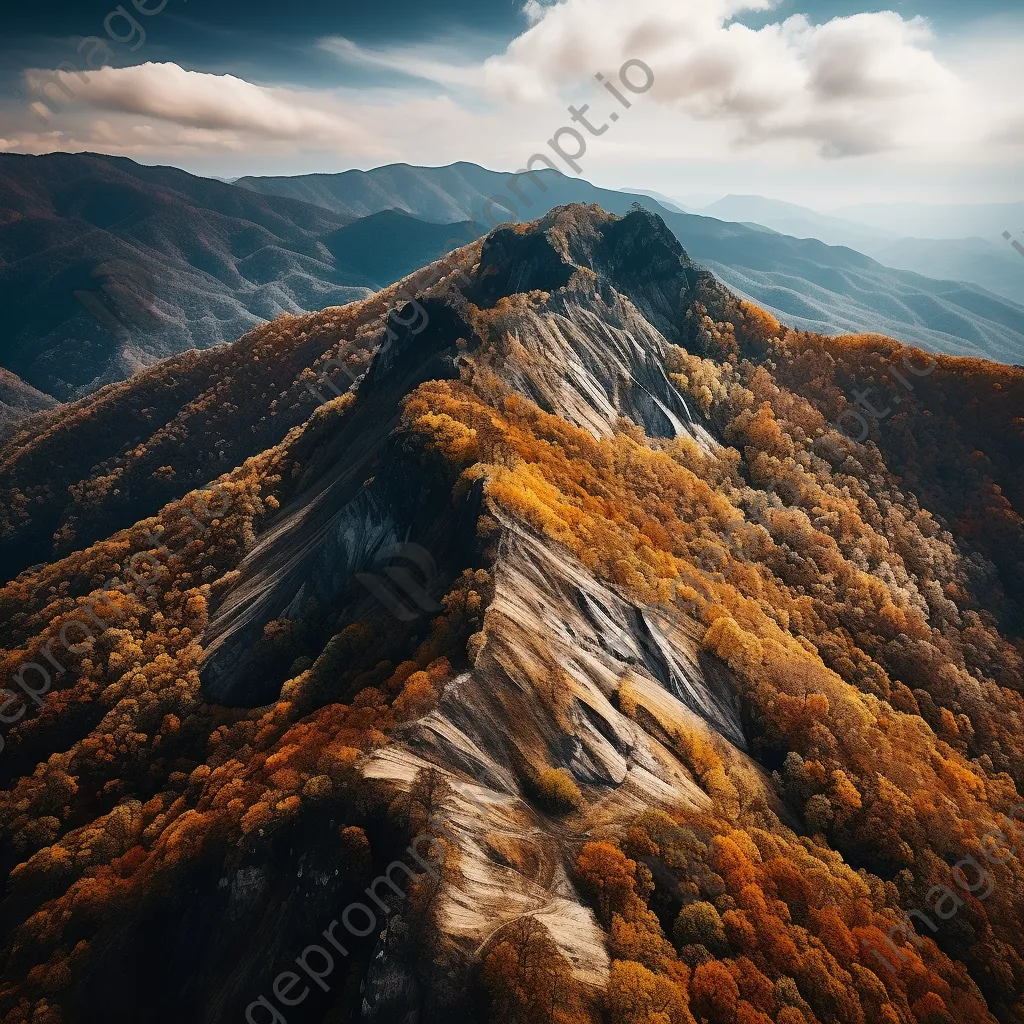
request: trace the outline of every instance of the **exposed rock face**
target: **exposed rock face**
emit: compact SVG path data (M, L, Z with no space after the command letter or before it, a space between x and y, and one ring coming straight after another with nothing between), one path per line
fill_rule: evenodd
M565 873L566 844L609 833L647 807L705 806L707 799L663 742L678 724L700 716L742 745L743 732L728 692L728 673L721 668L705 673L684 622L672 625L671 642L650 619L650 610L635 608L595 580L579 563L508 522L496 571L495 597L486 619L486 641L473 669L446 688L440 707L408 729L405 743L374 754L362 769L370 777L410 786L418 769L428 764L440 765L454 792L444 811L450 830L458 837L460 877L446 890L441 917L450 933L480 950L500 926L523 912L539 916L584 980L600 985L609 966L602 933L588 908L582 907ZM548 763L565 767L588 795L588 806L571 826L537 811L528 797L529 766ZM497 857L489 841L495 834L528 846L534 866L528 876ZM614 705L624 676L644 709L645 728L621 714ZM669 686L647 668L644 646L660 645L670 663L658 666ZM566 743L565 717L570 721L570 741Z
M254 646L267 622L312 599L327 607L336 604L355 574L372 568L380 552L409 541L458 545L466 531L455 528L461 513L451 509L454 521L444 519L450 491L443 478L430 476L404 463L402 451L388 439L400 420L399 400L424 380L455 377L456 340L469 334L472 329L451 305L434 300L425 300L426 328L416 335L407 327L382 349L359 391L359 407L346 428L329 443L304 492L250 556L244 581L225 602L211 626L204 682L214 700L256 705L274 698L274 682L260 686L259 654ZM437 589L442 579L426 581Z
M633 604L594 577L578 560L514 519L503 518L496 547L493 596L473 668L447 685L437 709L401 730L400 739L367 757L360 768L366 777L409 789L422 769L434 767L451 789L440 815L458 854L458 871L446 880L437 914L443 933L472 959L505 923L527 913L542 921L582 981L600 987L610 969L604 934L566 875L566 856L589 838L612 835L645 807L705 806L708 799L670 749L674 729L701 721L741 752L747 747L728 670L698 652L698 628L683 616ZM695 269L663 223L640 211L620 221L597 210L575 207L555 211L528 231L498 230L483 245L478 270L463 294L453 289L422 299L430 324L418 334L406 333L384 344L356 397L357 406L300 495L242 565L242 577L210 623L203 680L211 699L252 705L271 700L282 677L261 676L256 642L268 620L294 612L306 598L337 605L355 577L388 545L412 540L438 554L437 594L466 565L480 503L478 487L456 499L441 472L426 472L397 434L399 400L423 379L489 372L540 406L604 438L622 417L629 417L654 437L689 437L709 450L718 443L665 375L666 345L693 332L689 310L702 289L717 288L710 276ZM414 1020L408 981L388 958L384 941L366 984L364 1020ZM530 781L544 764L563 767L583 790L586 805L569 821L548 816L535 803ZM617 707L623 679L641 710L627 718ZM498 851L509 842L522 854L511 859Z
M525 235L518 229L497 230L484 242L476 284L466 292L470 299L490 308L516 294L519 298L503 308L495 333L505 332L510 341L497 359L480 356L505 380L543 407L603 437L621 414L635 420L650 436L671 437L689 433L706 445L714 443L664 373L665 344L686 342L694 332L694 319L686 316L703 290L718 288L711 276L694 267L678 242L661 221L640 210L621 220L594 209L556 210ZM523 294L540 292L533 302L523 302Z
M591 206L587 216L569 215L562 208L551 213L525 234L519 228L501 229L491 234L483 245L477 284L468 295L480 305L493 306L501 297L538 290L551 293L566 287L577 273L611 302L613 291L630 299L649 323L675 342L680 339L686 307L701 276L675 237L660 219L641 209L621 220Z

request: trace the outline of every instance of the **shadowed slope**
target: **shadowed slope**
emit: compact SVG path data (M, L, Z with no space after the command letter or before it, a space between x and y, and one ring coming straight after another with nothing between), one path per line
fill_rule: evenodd
M12 423L34 413L54 408L58 404L56 400L40 392L23 381L10 371L0 368L0 433L10 432L13 428Z

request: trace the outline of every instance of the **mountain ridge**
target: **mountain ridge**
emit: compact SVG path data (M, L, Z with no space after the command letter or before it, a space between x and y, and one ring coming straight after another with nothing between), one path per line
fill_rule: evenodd
M905 237L890 225L882 227L826 214L790 203L753 196L730 195L710 205L691 212L731 221L760 224L787 235L799 237L813 237L830 245L853 248L887 266L910 271L935 279L970 282L1013 302L1019 302L1024 295L1024 267L1018 263L1019 256L1002 240L1002 229L991 230L992 217L980 218L971 227L972 237ZM986 231L987 237L976 237Z
M636 202L664 219L693 258L716 273L729 286L800 329L838 333L874 331L945 352L982 355L1017 364L1024 349L1024 306L970 284L931 280L910 271L892 270L851 248L791 237L764 238L764 232L698 215L674 213L649 196L602 189L546 168L520 178L516 190L508 190L509 175L462 162L438 168L418 168L404 163L375 170L287 178L239 179L240 186L290 194L293 189L308 199L350 216L367 208L368 198L431 220L444 210L460 219L473 218L481 232L486 201L493 198L502 215L523 197L529 205L519 214L535 217L558 205L577 202L594 203L621 216ZM316 189L303 191L308 177L316 179Z
M1024 490L1021 482L1023 369L920 351L879 336L827 337L791 330L699 269L659 217L575 205L493 232L367 300L259 326L231 346L180 356L46 417L46 437L25 429L0 449L6 555L30 559L29 538L54 540L54 549L0 589L0 658L25 710L3 733L0 868L7 876L0 1014L52 1024L177 1020L292 1019L556 1021L560 1024L875 1024L1019 1022L1020 857L998 845L987 859L984 836L1019 821L1024 780L1019 721L1024 711ZM911 908L944 909L970 848L990 890L923 941L889 947ZM306 962L309 1000L296 1014L280 995ZM92 468L78 449L99 443L116 456ZM73 504L55 531L46 494ZM76 456L87 475L69 485L64 454ZM862 405L901 386L899 406ZM859 441L843 424L860 415L868 431ZM345 956L330 956L320 937L337 938Z
M0 203L7 217L0 227L0 296L9 312L10 330L0 360L32 386L62 400L73 399L177 352L233 341L261 321L363 297L437 256L409 239L404 258L383 281L362 269L363 259L379 259L362 236L357 250L345 242L349 218L285 198L270 200L235 186L168 167L148 167L126 159L87 154L34 157L0 155Z
M373 171L317 176L318 199L325 196L345 213L164 167L149 168L126 159L87 155L5 156L0 157L0 189L5 197L6 221L0 228L0 297L6 301L11 324L0 363L34 388L59 400L72 400L182 350L231 341L262 320L359 298L434 260L443 248L467 243L485 232L486 224L467 222L508 185L509 177L464 162L435 170L398 165ZM887 269L852 252L666 210L653 199L600 189L544 170L535 179L520 181L535 213L571 200L595 201L623 215L634 201L665 217L684 246L728 284L797 327L835 332L874 330L944 351L984 354L1017 363L1024 344L1024 309L966 285L932 281ZM252 179L248 184L296 190L304 180ZM8 418L32 410L31 404L6 405ZM337 195L353 188L357 202L345 205ZM451 229L440 226L445 217L457 218Z

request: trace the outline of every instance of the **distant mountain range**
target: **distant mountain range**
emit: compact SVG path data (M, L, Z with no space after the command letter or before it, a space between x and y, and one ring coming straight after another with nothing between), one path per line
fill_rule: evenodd
M832 215L902 236L913 236L925 239L940 239L979 236L991 239L997 238L1005 231L1019 232L1024 226L1024 202L964 204L886 203L863 204L846 206L833 211Z
M488 197L504 194L509 175L491 171L467 161L443 167L421 167L405 164L388 165L368 171L354 170L331 174L315 174L279 177L244 177L236 180L235 185L260 194L310 203L354 219L389 209L401 209L429 221L449 223L478 218Z
M0 347L0 363L12 376L0 380L0 421L18 418L56 400L75 399L178 352L229 342L262 321L361 299L486 231L510 212L509 175L464 162L436 169L397 164L372 170L281 178L242 178L233 184L109 156L56 154L39 157L0 154L0 296L8 327ZM624 215L636 202L662 217L693 258L794 327L827 333L876 332L950 353L983 355L1009 363L1024 362L1024 307L970 284L941 281L887 267L859 252L750 225L668 210L651 196L603 189L549 170L519 181L518 218L532 220L561 205L582 201ZM822 229L796 207L785 212L794 233ZM723 217L748 211L722 208ZM750 212L770 220L764 207Z
M172 354L233 340L267 318L365 297L379 282L339 260L323 241L351 220L310 204L267 198L234 186L167 167L145 167L130 160L104 156L55 154L44 157L0 156L0 288L7 327L0 362L32 387L62 400L76 397Z
M1024 260L1002 237L1002 232L1017 223L1024 224L1024 203L969 207L923 207L903 205L849 208L850 219L759 196L730 195L694 212L728 221L760 225L790 236L815 238L828 244L851 247L890 267L912 271L934 278L963 281L974 284L1016 302L1024 302ZM948 231L948 236L928 236L929 231Z

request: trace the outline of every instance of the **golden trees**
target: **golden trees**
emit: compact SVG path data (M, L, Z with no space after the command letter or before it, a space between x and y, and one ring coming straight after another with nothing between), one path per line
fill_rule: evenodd
M494 1018L502 1024L531 1024L537 1020L546 1024L584 1024L591 1019L578 984L573 978L570 966L554 942L543 924L533 916L528 915L517 919L503 928L485 959L482 972L484 984L491 998Z
M886 945L886 930L897 920L891 894L880 885L873 889L827 848L798 838L769 813L733 826L716 817L690 812L675 817L651 811L637 818L629 830L629 848L653 867L654 890L642 892L662 909L689 889L699 897L685 904L677 915L676 941L692 972L673 958L671 949L643 963L627 964L623 952L640 946L619 945L614 924L612 952L623 961L615 993L609 988L608 1001L629 1016L641 1001L628 993L649 992L653 978L669 979L685 994L694 1017L712 1024L764 1024L765 1020L800 1022L919 1024L914 1007L926 992L939 996L953 1020L965 1024L986 1011L961 966L950 963L932 943L907 944L902 955ZM626 917L638 918L634 904L644 901L635 893L627 898ZM879 950L884 950L896 965L886 969ZM928 1000L920 1009L937 1010L935 1000ZM646 1001L641 1012L655 1012Z
M605 996L605 1003L611 1024L692 1024L692 1018L687 1008L684 993L679 986L664 976L653 973L641 964L630 961L615 961L612 966Z
M410 675L402 691L394 702L394 710L399 717L412 719L421 717L434 707L438 698L437 689L426 672L418 671Z
M540 800L558 814L580 809L585 806L585 800L577 784L568 771L563 768L544 768L539 772L537 780L537 789Z
M629 899L635 892L637 863L627 858L616 846L603 842L592 842L585 845L577 861L576 867L583 887L595 899L602 922L610 923L612 912L623 912Z
M696 965L690 983L690 991L691 1005L698 1016L705 1017L714 1024L729 1024L734 1018L739 998L739 990L735 979L726 966L716 960Z
M721 955L728 947L723 921L714 905L706 901L697 901L682 907L673 926L673 939L678 947L689 945L701 945L714 955Z

